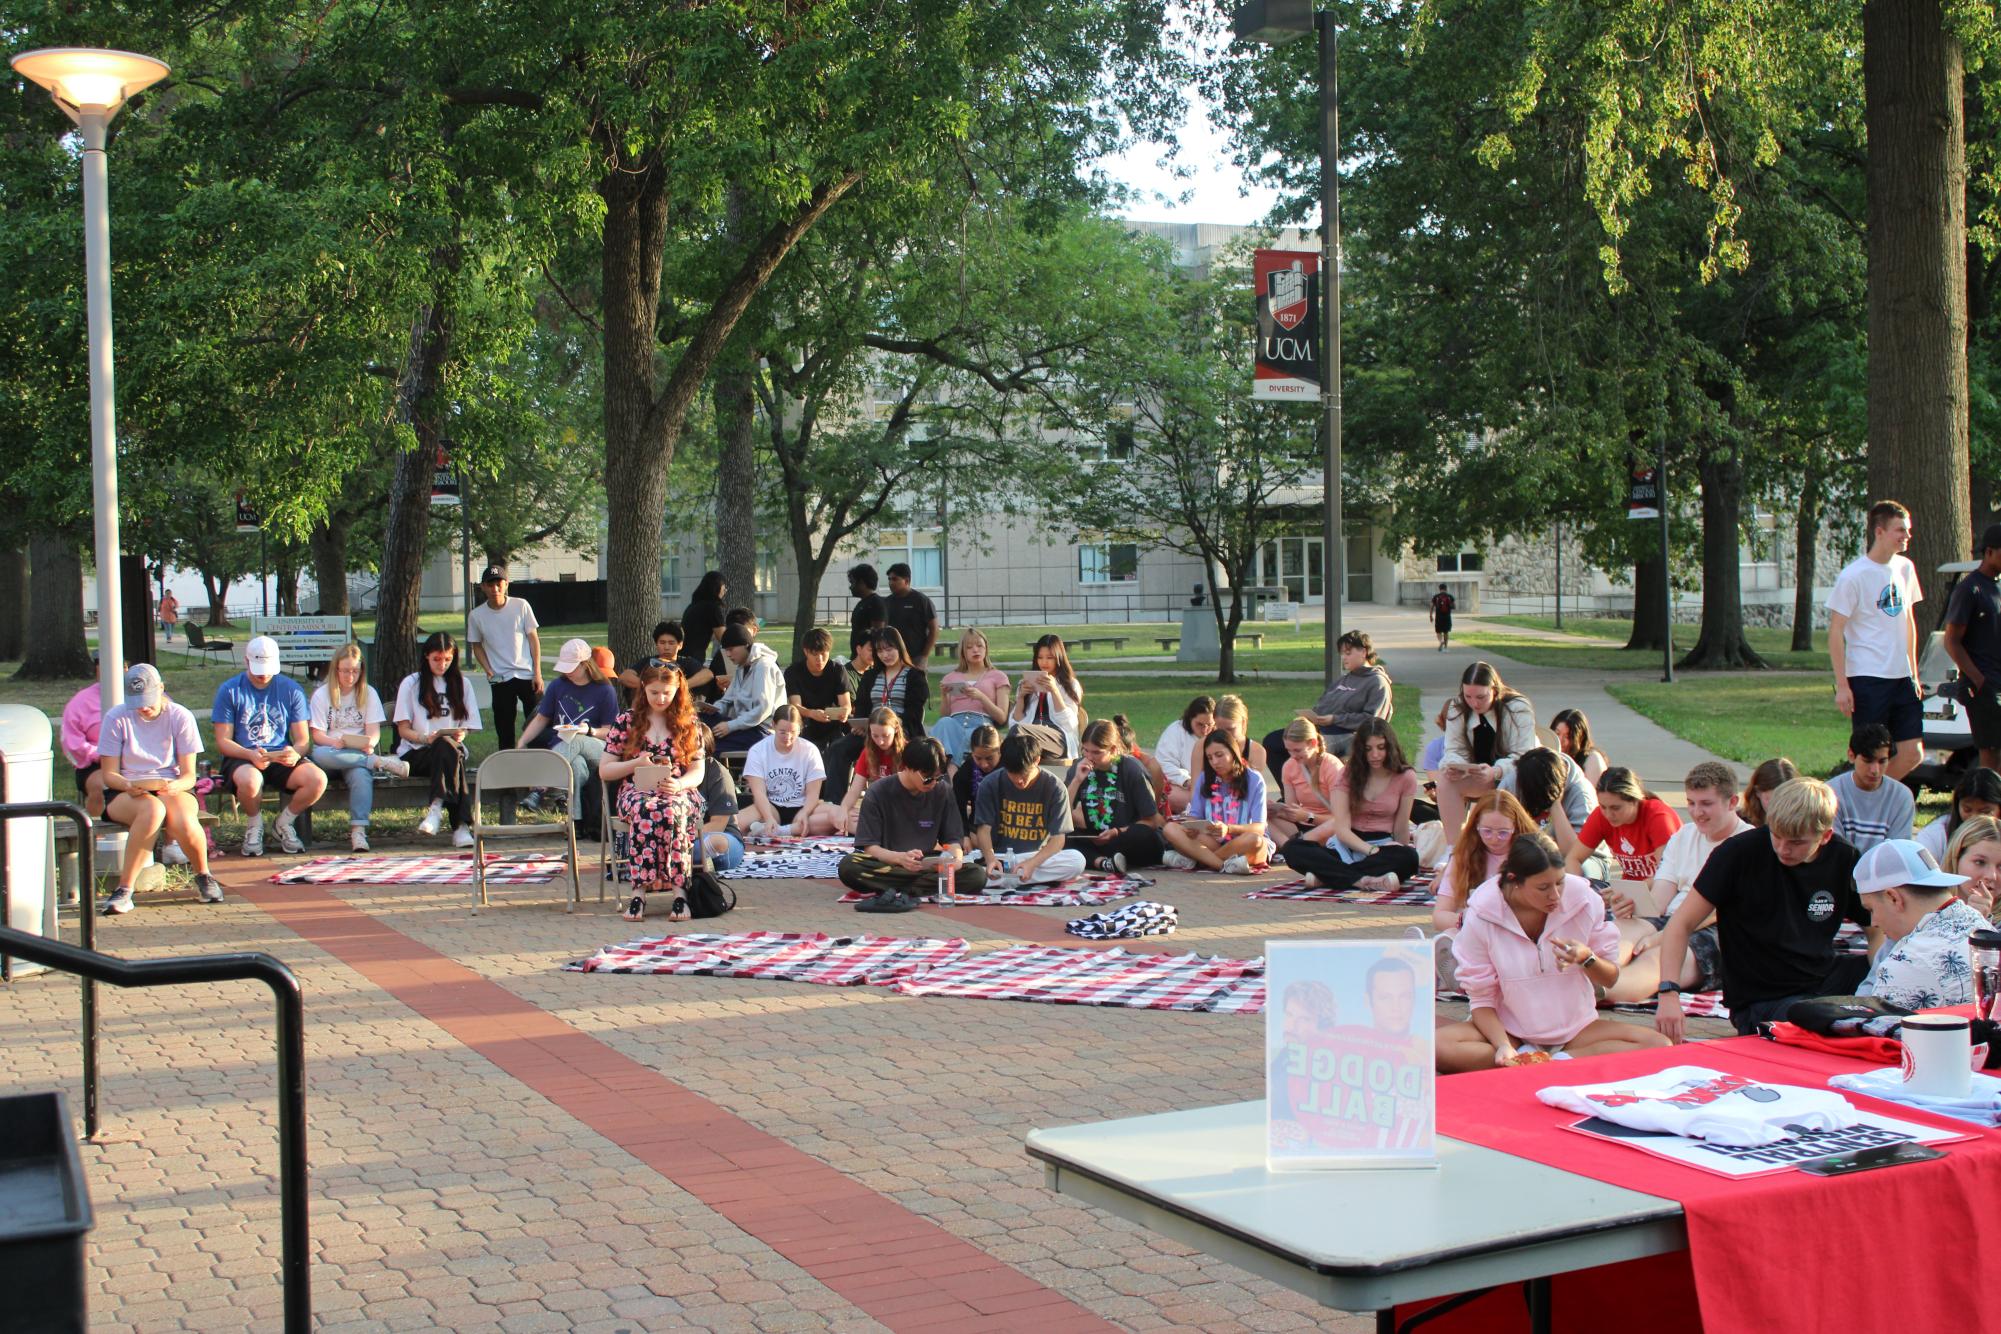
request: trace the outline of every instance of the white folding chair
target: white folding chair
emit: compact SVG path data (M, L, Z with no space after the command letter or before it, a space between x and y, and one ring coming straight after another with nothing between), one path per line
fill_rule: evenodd
M487 792L527 789L554 789L566 795L561 829L568 842L567 862L573 893L565 911L572 911L581 901L581 888L576 835L573 815L575 800L574 773L568 760L548 749L509 749L495 752L482 761L475 775L473 813L475 891L473 913L488 904L484 856L485 841L543 837L555 832L555 826L544 824L486 825L481 817Z

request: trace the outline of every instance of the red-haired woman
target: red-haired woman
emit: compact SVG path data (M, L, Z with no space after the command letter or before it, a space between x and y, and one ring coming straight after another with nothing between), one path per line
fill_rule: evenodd
M626 782L618 794L616 810L629 826L629 864L634 892L623 915L629 922L643 919L646 893L673 892L670 920L687 920L690 914L682 892L692 867L696 839L703 820L699 791L705 768L703 746L685 679L677 665L663 664L643 669L632 706L611 725L599 774L607 783L631 778L643 768L656 767L664 771L644 789L639 782Z

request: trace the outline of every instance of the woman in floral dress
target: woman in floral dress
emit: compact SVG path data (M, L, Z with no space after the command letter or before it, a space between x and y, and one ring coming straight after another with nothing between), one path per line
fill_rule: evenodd
M622 915L631 922L643 919L647 892L673 892L669 920L682 921L691 916L682 893L692 868L695 843L704 816L699 791L705 765L701 739L686 684L679 667L670 663L646 668L639 674L640 688L630 708L611 727L599 773L607 783L629 778L644 765L661 765L670 773L652 792L627 782L619 791L616 810L628 824L629 865L635 891Z

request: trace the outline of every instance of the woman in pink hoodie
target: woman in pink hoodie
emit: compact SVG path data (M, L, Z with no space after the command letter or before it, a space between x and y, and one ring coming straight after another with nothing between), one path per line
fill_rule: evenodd
M1654 1029L1596 1017L1596 988L1617 981L1618 928L1605 917L1604 902L1584 877L1566 874L1563 855L1547 835L1529 833L1516 836L1497 875L1474 888L1453 947L1459 987L1469 995L1470 1020L1441 1027L1436 1034L1437 1064L1441 1073L1464 1073L1520 1062L1522 1057L1541 1051L1579 1057L1665 1044Z

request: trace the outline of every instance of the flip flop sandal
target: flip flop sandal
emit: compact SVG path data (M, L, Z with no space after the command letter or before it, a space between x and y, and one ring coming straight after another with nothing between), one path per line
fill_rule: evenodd
M691 915L686 898L677 896L673 900L670 908L669 921L684 921L691 920Z
M643 920L645 911L645 898L643 894L635 894L631 896L625 911L621 914L624 920L635 922Z

